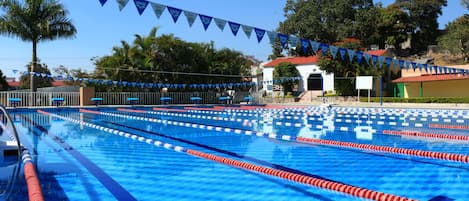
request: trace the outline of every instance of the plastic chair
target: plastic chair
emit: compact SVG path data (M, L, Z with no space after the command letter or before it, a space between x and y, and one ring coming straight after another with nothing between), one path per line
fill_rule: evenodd
M10 104L10 105L16 108L17 106L22 100L21 98L10 98L8 99Z
M190 97L190 101L191 100L193 104L199 104L202 100L202 98L200 97Z
M96 107L100 104L101 104L101 103L103 100L103 98L91 98L91 102L92 100L93 102Z
M127 102L131 105L134 105L138 103L139 99L140 98L132 97L131 98L127 98Z
M64 98L58 97L54 98L51 99L51 100L53 104L54 105L58 107L60 106L58 105L60 105L64 102Z
M172 99L171 97L161 97L160 100L163 104L170 104L168 103L173 100Z

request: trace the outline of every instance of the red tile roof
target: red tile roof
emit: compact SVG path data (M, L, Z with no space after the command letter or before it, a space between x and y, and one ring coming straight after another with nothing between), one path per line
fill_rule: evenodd
M365 53L372 55L379 56L384 56L382 55L386 54L387 50L385 49L381 49L379 50L374 50L366 51Z
M59 80L61 81L53 81L52 84L53 87L64 86L66 85L65 81ZM8 85L11 87L18 87L20 86L20 82L16 81L15 82L11 81L7 83L9 84Z
M319 57L315 55L316 56L300 57L284 57L278 58L267 63L262 66L267 67L273 67L283 62L289 62L298 65L311 64L315 64L319 61Z
M396 79L391 82L395 83L399 83L418 82L422 82L439 81L452 80L456 80L469 79L469 75L455 74L426 74L419 76L407 77L403 77Z
M319 57L316 55L312 56L304 57L281 57L271 61L263 65L265 67L273 67L283 62L289 62L298 65L311 64L315 64L319 61ZM371 55L379 56L382 56L387 53L387 50L372 50L364 52Z

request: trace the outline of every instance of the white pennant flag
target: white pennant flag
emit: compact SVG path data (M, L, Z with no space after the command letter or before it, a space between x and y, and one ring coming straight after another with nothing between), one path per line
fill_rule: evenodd
M253 28L253 27L245 25L241 25L244 32L248 38L250 38Z
M217 18L213 18L215 23L220 30L223 31L227 22L226 20L221 19Z
M119 10L122 11L122 10L127 4L129 0L117 0L118 6L119 6Z
M166 8L166 6L164 6L164 5L152 2L151 1L151 5L156 16L157 16L158 20Z
M193 12L187 11L183 11L185 16L186 16L186 18L190 27L192 27L193 24L197 16L197 14Z

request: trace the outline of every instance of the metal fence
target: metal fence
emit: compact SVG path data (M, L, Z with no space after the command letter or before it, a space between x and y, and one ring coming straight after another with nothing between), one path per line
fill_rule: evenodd
M95 97L104 99L101 104L106 105L124 105L129 104L126 98L138 98L138 105L161 105L166 103L161 100L162 97L169 97L172 99L167 103L172 104L192 104L195 102L191 101L191 97L199 97L202 99L197 103L202 104L215 104L220 103L219 98L222 94L218 92L168 92L164 93L156 92L96 92ZM247 96L250 92L236 92L233 98L233 103L237 103L242 102L245 96Z
M79 92L33 92L35 93L29 92L23 92L8 91L4 92L0 92L0 104L9 107L36 107L53 106L54 104L51 98L63 98L62 106L79 106L80 102L80 96ZM13 98L19 100L14 103L10 101Z
M191 97L199 97L202 99L197 103L202 104L216 104L221 103L219 97L224 96L224 94L217 92L168 92L164 93L156 92L95 92L95 97L103 99L100 105L125 105L129 104L126 98L138 98L137 104L142 105L160 105L165 104L160 98L165 97L169 97L172 99L167 104L192 104L196 102L191 101ZM61 106L80 106L80 92L41 92L7 91L5 92L0 92L0 104L9 107L35 107L54 106L53 98L63 98L64 100ZM244 97L249 95L249 92L239 91L234 94L232 103L236 104L244 101ZM20 100L14 103L10 101L11 99Z

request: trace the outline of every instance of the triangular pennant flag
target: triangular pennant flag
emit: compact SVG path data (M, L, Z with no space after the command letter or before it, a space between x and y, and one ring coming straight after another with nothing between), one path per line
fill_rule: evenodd
M197 13L192 12L188 11L183 11L183 12L186 17L188 23L191 28L197 16Z
M428 68L428 72L432 73L433 67L431 64L428 64L427 67Z
M379 61L378 65L379 69L380 67L381 69L385 60L385 57L382 56L378 56L378 63Z
M159 19L162 14L166 8L166 6L164 5L152 2L151 1L151 5L155 14L158 19Z
M412 68L415 73L417 63L413 62L411 62Z
M318 49L319 49L320 43L319 43L315 41L310 41L311 46L314 53L317 53Z
M399 60L399 64L401 69L403 69L405 66L405 61L403 60Z
M204 30L208 30L207 29L209 26L212 20L212 17L200 14L199 15L199 16L204 28Z
M336 56L338 51L338 47L334 46L330 46L329 48L332 56L333 58L334 60Z
M282 34L283 33L278 33L278 36L280 40L281 46L283 48L285 48L285 46L288 40L288 35Z
M394 70L397 70L399 66L399 60L393 59L393 62Z
M426 72L428 72L428 64L422 64L425 71Z
M289 37L289 43L291 48L296 47L297 47L297 46L299 42L299 38L295 36L291 35Z
M371 55L372 61L372 65L376 67L376 65L378 61L378 56L374 55Z
M365 59L366 63L370 63L369 62L371 58L371 55L366 53L363 54Z
M359 51L357 51L356 54L357 58L357 62L360 64L363 58L363 53Z
M234 36L236 36L239 30L240 26L240 24L234 22L230 22L230 20L228 23L231 30Z
M448 71L447 67L443 67L444 74L447 74L447 69Z
M217 18L213 18L215 23L220 30L223 31L226 25L227 21L222 19Z
M417 65L419 69L420 72L422 72L422 69L423 67L421 63L418 63Z
M254 28L254 32L255 31L258 43L260 43L264 36L266 31L262 29Z
M303 49L305 55L306 53L307 55L308 49L308 48L310 45L310 44L309 40L305 39L302 38L301 41L301 45Z
M106 0L99 0L102 6L104 6L104 4L108 1Z
M273 44L275 43L277 37L277 33L272 31L267 31L267 34L269 38L270 43Z
M339 53L341 57L342 60L346 59L345 58L346 52L347 54L347 49L343 48L339 48Z
M438 71L439 67L437 66L433 66L435 74L438 74Z
M456 70L458 69L452 68L452 73L456 73Z
M248 39L249 38L250 38L253 28L253 27L245 25L241 25L242 28Z
M329 45L325 44L322 44L321 42L320 49L322 50L322 54L323 56L327 56L327 52L328 52Z
M169 12L174 22L175 23L176 23L182 11L181 9L171 7L167 6Z
M129 0L117 0L118 6L120 11L122 11L122 10L127 4Z
M347 49L347 53L349 57L350 62L352 62L355 55L355 51L350 49Z
M139 15L142 15L147 6L148 6L149 2L150 1L142 0L134 0L134 3L138 11Z
M387 67L389 68L391 64L393 61L393 59L388 57L385 58L385 59Z

